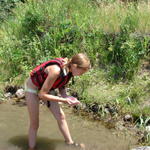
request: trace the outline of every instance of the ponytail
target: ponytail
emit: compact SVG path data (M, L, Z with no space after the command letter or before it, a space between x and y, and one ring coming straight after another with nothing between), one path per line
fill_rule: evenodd
M75 55L70 59L68 58L64 58L64 63L63 68L67 68L66 69L70 68L71 64L75 64L79 67L82 68L86 68L90 69L91 67L90 61L86 54L84 53L79 53Z
M70 59L66 57L66 58L63 59L63 60L64 65L62 66L66 67L70 66L71 63L71 59Z

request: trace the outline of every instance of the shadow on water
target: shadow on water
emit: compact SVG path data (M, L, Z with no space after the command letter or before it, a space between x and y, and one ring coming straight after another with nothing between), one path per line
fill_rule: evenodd
M58 145L59 145L59 146L64 144L65 143L61 140L55 139L51 139L43 137L37 137L37 150L55 150ZM27 150L28 148L28 139L27 135L22 136L24 135L20 136L16 136L11 138L11 140L10 138L8 142L13 145L18 147L22 150Z

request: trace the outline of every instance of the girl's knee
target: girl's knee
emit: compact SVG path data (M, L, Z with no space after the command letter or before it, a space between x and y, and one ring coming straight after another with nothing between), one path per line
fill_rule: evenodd
M66 119L65 114L63 113L59 113L59 114L56 119L58 120L56 121L62 121Z

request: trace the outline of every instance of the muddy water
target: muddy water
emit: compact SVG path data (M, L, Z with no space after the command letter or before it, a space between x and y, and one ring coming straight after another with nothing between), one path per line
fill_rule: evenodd
M86 147L86 150L129 150L132 145L135 144L135 140L129 136L118 136L114 135L112 131L107 129L103 126L97 123L94 123L73 114L70 109L64 109L70 129L72 135L75 141L85 143ZM7 102L7 103L0 104L0 150L27 150L27 142L28 122L29 124L27 108L26 106L22 106L22 107L16 105L12 105ZM64 141L62 136L59 130L58 129L57 124L55 120L50 112L45 106L41 105L40 108L40 127L38 132L37 143L38 150L72 150L76 149L78 150L78 148L69 147L64 144Z

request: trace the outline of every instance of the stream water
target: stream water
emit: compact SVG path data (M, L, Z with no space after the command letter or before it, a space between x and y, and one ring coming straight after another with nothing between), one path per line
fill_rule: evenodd
M67 120L73 139L78 142L84 143L86 146L86 150L128 150L135 144L135 140L133 137L129 136L122 135L118 136L114 135L112 130L107 129L99 123L93 122L78 116L74 115L70 109L64 108ZM8 102L0 104L0 150L27 150L28 146L28 141L27 137L29 121L28 114L26 106L13 105ZM40 127L38 131L37 142L37 150L73 150L78 148L71 147L64 144L64 140L59 130L56 122L49 110L44 106L40 104Z

